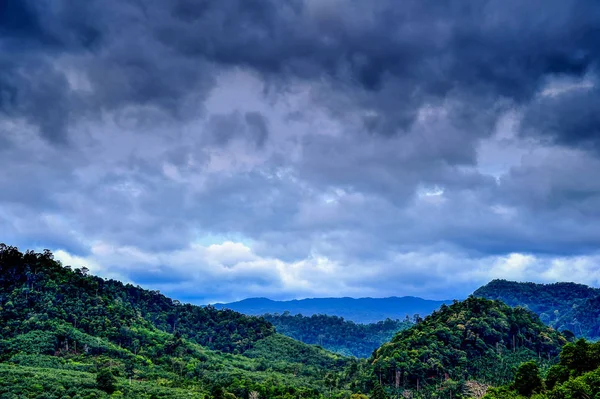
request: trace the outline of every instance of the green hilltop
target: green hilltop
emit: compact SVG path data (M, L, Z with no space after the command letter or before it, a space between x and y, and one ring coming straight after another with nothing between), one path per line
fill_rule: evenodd
M511 306L519 306L527 308L539 315L543 322L561 331L568 330L577 336L595 340L600 339L600 289L591 287L581 284L566 282L547 284L540 284L528 282L518 282L502 280L495 280L476 290L473 295L479 297L500 300Z
M456 395L464 392L467 382L472 381L487 385L501 385L513 379L516 366L525 361L536 360L545 367L555 363L562 347L567 341L559 332L543 324L535 314L523 308L512 308L499 301L470 297L465 300L441 308L411 328L396 335L392 341L381 346L373 355L371 359L375 374L384 386L388 387L390 392L407 390L412 391Z
M134 398L211 397L220 398L247 397L252 392L263 398L319 397L326 393L339 393L358 388L354 376L360 368L356 360L343 357L275 333L274 327L264 319L246 316L233 311L183 304L165 297L158 292L89 275L85 269L71 269L54 260L51 253L19 252L17 248L0 245L0 343L0 393L2 398L17 395L39 398L102 398L115 392ZM96 379L107 370L111 387L103 390Z

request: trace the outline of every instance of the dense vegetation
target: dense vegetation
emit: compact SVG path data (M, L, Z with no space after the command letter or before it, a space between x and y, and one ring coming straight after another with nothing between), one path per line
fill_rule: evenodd
M425 316L437 309L443 304L450 304L452 301L444 301L428 300L415 297L406 296L404 297L372 298L312 298L299 300L281 301L276 301L265 298L251 298L236 302L225 304L215 304L214 306L220 309L231 309L248 315L279 314L286 312L308 316L323 314L342 317L346 320L358 323L374 323L388 319L397 319L404 320L406 316L413 317L417 315Z
M569 330L578 336L593 339L600 339L600 289L594 288L579 284L571 283L538 284L534 283L522 283L503 280L495 280L473 292L473 296L500 300L511 306L523 306L538 314L543 322L559 330Z
M555 362L561 347L566 341L560 333L544 325L535 314L522 308L512 308L498 301L471 297L464 301L445 306L411 328L400 333L389 343L385 344L375 352L371 360L377 377L389 391L402 392L408 390L417 391L428 397L439 395L446 397L455 396L465 391L467 382L475 379L479 384L498 385L508 382L513 378L516 367L523 362L537 358L544 368Z
M52 254L46 252L42 254L30 252L22 254L15 248L1 246L0 251L0 293L2 300L2 309L0 313L4 321L1 333L8 337L36 329L44 329L49 321L66 323L84 333L106 338L120 345L134 348L142 344L127 334L127 330L136 325L153 326L162 331L177 332L183 337L210 348L232 353L240 353L251 347L256 340L269 336L275 332L273 326L261 318L250 317L228 310L218 310L212 307L200 307L173 301L156 291L149 291L132 285L88 275L85 269L72 271L53 261ZM26 314L34 316L24 321Z
M293 315L288 312L281 314L267 314L262 317L272 323L278 332L308 344L315 344L334 352L349 356L364 358L371 356L372 352L384 343L390 340L398 332L412 326L412 321L406 317L403 321L389 319L369 324L358 324L351 321L347 321L340 317L324 315L315 315L308 317L299 314Z
M475 297L443 307L424 319L415 317L416 324L400 332L374 352L368 361L342 356L279 334L267 319L247 316L228 310L182 304L165 297L158 292L89 275L85 269L72 269L57 262L49 251L20 253L16 248L0 245L0 398L93 399L110 398L295 399L305 398L368 399L363 393L368 393L372 399L386 399L391 395L417 398L460 397L481 397L489 385L507 385L489 391L490 399L511 398L518 394L557 399L577 398L596 399L600 359L600 345L579 341L564 348L557 366L559 348L568 341L561 333L544 325L535 314L523 308L512 308L500 302ZM410 323L389 320L369 326L345 321L338 317L320 316L306 317L285 314L268 316L284 332L325 345L346 345L332 349L367 352L367 346Z
M283 398L317 397L328 394L349 396L351 391L367 390L368 379L361 379L365 365L275 333L272 325L263 319L245 316L235 312L185 305L170 300L159 293L88 275L85 269L72 270L55 261L51 253L19 252L16 248L1 244L0 249L0 349L0 398L103 398L110 394L114 397L149 398L207 397L225 399L256 397Z
M600 399L600 342L590 343L581 339L575 343L569 343L561 351L559 364L552 366L545 374L543 379L538 366L535 362L529 362L521 365L512 383L503 387L490 389L484 399L511 399L532 397L536 399Z

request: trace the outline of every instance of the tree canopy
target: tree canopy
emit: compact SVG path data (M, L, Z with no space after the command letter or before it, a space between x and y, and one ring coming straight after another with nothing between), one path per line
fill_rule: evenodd
M371 361L381 382L391 388L403 390L407 389L454 393L462 392L466 381L473 379L491 385L504 384L513 378L516 366L527 360L540 359L548 365L554 362L566 340L559 332L543 324L535 314L523 308L512 308L499 301L470 297L464 301L444 306L411 328L397 334L390 343L384 344L374 354Z
M391 339L398 332L406 329L413 324L412 319L396 320L387 319L376 323L360 324L348 321L341 317L325 315L313 315L309 317L299 314L293 315L287 311L282 314L266 314L262 317L272 323L278 332L305 343L318 345L335 352L348 356L353 356L361 358L368 358L375 349Z
M71 398L102 398L108 395L136 398L209 397L217 391L226 399L246 398L250 391L262 398L316 398L326 393L335 395L366 390L366 383L359 377L367 365L275 333L274 327L263 318L246 316L233 311L178 303L154 291L90 275L86 269L72 269L57 262L49 251L23 253L14 247L0 245L0 331L0 397Z
M522 306L538 314L543 322L561 331L568 330L578 336L596 340L600 338L600 289L594 288L580 284L563 282L550 284L525 283L502 280L494 280L476 290L473 296L500 300L511 306Z

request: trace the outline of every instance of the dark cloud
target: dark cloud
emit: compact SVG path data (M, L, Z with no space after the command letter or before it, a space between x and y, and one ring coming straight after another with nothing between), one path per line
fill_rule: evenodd
M11 56L4 56L4 59L0 59L0 68L2 72L0 76L0 111L9 117L26 118L29 122L39 126L40 131L48 140L64 144L65 138L63 134L68 125L72 104L67 81L63 75L56 72L47 59L39 57L32 57L28 59L21 59L19 64L12 59L5 59Z
M30 81L5 90L21 100L24 108L15 110L39 126L50 137L60 137L68 119L104 109L117 109L133 105L155 105L178 118L198 112L198 104L189 103L191 92L202 98L216 72L210 64L249 67L274 80L296 79L328 82L326 87L350 99L348 112L356 112L356 107L375 109L377 113L364 119L365 126L373 130L391 133L407 127L424 104L439 104L445 97L468 92L474 100L506 98L520 102L531 98L548 74L582 75L598 58L596 34L599 11L595 2L477 2L464 3L416 1L404 2L400 8L395 1L382 1L369 5L354 1L259 1L199 2L179 1L155 4L145 1L88 1L73 6L61 0L41 7L37 2L5 2L3 18L13 21L4 28L11 41L16 37L39 43L54 42L59 46L50 54L56 57L77 56L76 67L91 87L88 93L75 92L65 82L64 71L50 70L45 62L27 71ZM32 115L29 104L37 109L54 108L52 115ZM19 64L29 55L26 50L15 62ZM334 106L336 95L324 98Z
M268 122L263 115L257 112L249 112L244 115L245 122L247 123L249 129L249 133L255 142L258 147L263 147L269 136L269 131Z
M418 277L421 269L437 274L426 286L433 289L457 289L442 273L461 271L452 253L478 273L477 259L491 263L514 252L551 256L591 256L599 241L600 193L594 174L599 166L598 74L600 5L595 1L451 1L265 0L197 1L106 0L35 2L0 1L0 152L0 165L6 172L0 178L0 227L15 242L66 249L69 253L117 262L95 251L98 245L127 248L114 253L155 252L168 257L207 237L234 237L252 247L253 267L219 263L222 274L203 281L220 295L249 286L278 295L285 289L307 294L327 289L325 281L344 276L336 266L319 267L321 257L352 270L374 269L340 280L335 292L359 290L357 281L369 282L371 290L387 274L405 280L407 293L425 289ZM164 258L152 263L154 274L139 269L133 260L121 274L149 284L160 281L174 285L186 284L187 274L170 270ZM178 267L193 264L194 254L188 254ZM468 281L465 272L464 287L484 277ZM407 272L411 261L421 265ZM273 274L287 268L290 275Z
M41 28L37 13L27 1L8 0L2 2L0 5L0 30L4 35L16 37L35 37L41 35Z
M226 114L214 114L210 116L208 127L208 142L221 147L226 145L235 138L239 138L252 143L258 148L262 148L265 144L269 135L268 123L264 116L258 112L247 112L242 115L238 112Z
M600 105L600 89L596 87L576 87L568 88L565 93L549 94L537 99L528 106L523 124L526 132L562 144L596 151L600 151L600 116L598 112Z

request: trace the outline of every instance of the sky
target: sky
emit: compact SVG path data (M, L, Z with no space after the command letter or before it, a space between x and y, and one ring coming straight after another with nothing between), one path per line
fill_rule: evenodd
M64 265L87 266L93 274L129 282L193 303L223 302L258 296L279 299L340 296L375 297L413 295L434 299L463 298L493 278L541 282L572 281L600 287L600 19L598 0L505 0L501 1L389 0L106 0L66 1L4 0L0 4L0 240L25 250L49 248Z

